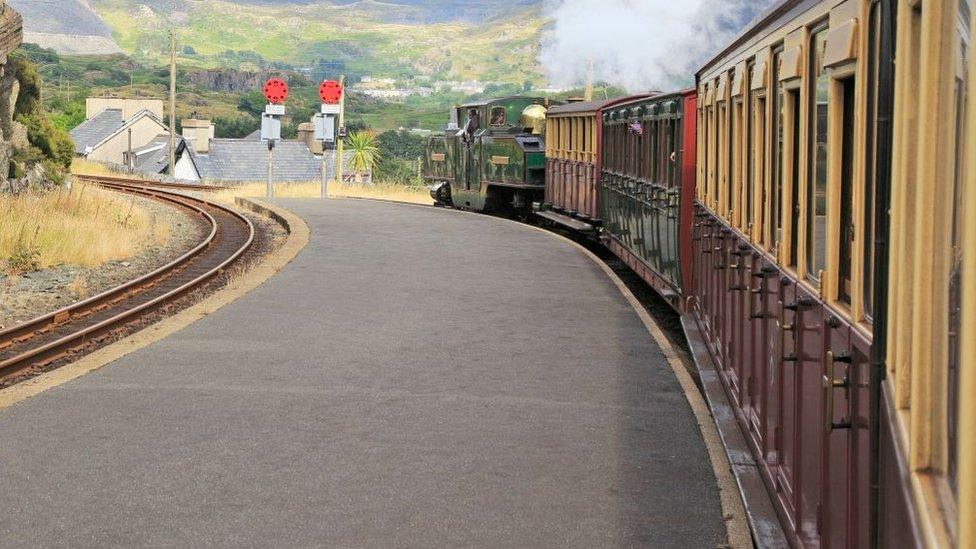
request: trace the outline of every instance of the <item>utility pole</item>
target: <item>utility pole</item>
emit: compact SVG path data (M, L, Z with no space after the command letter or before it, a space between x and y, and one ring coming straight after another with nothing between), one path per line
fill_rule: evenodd
M169 122L169 175L175 178L176 172L176 147L175 130L176 116L175 112L176 108L176 59L175 36L172 30L170 30L170 63Z
M343 93L340 102L340 106L338 122L339 129L337 133L337 167L336 176L340 186L344 181L344 144L345 132L344 115L345 93ZM345 75L340 75L340 86L345 90Z

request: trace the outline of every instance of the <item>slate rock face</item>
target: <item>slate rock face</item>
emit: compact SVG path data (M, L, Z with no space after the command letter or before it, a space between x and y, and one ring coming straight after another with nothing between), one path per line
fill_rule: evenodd
M8 55L19 46L22 40L22 20L18 12L4 1L0 0L0 192L8 187L10 159L12 152L11 137L15 132L14 125L22 126L13 121L13 113L20 89L17 80L5 74L5 67ZM26 128L23 133L26 139Z
M23 16L25 31L25 41L56 50L62 54L108 54L122 52L111 36L111 30L98 14L93 11L86 0L6 0L7 4L17 10Z

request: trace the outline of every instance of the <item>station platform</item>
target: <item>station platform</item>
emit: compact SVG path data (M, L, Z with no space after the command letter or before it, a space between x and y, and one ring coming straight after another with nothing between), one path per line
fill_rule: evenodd
M144 546L517 547L717 547L726 536L716 479L695 416L666 359L627 300L600 267L571 244L545 232L495 218L445 210L358 200L283 200L278 203L304 218L312 231L309 245L282 272L240 299L171 336L92 373L0 411L0 546Z

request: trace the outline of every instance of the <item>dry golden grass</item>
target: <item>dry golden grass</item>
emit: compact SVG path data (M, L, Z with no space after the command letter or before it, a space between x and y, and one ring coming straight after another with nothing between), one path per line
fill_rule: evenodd
M72 163L70 172L75 175L106 176L119 176L119 172L114 171L104 164L80 158L75 158Z
M333 182L329 184L329 196L335 198L365 198L387 200L417 204L432 205L433 201L430 196L427 188L378 183L373 185L341 184ZM279 198L321 198L321 184L317 182L302 182L300 183L276 183L275 188L275 196ZM248 183L232 187L217 194L217 198L225 202L232 202L235 197L262 198L266 196L266 183Z
M168 239L170 228L167 223L159 223L153 214L138 206L132 198L109 191L77 183L71 190L61 189L42 194L27 193L17 196L0 195L0 269L13 273L65 264L83 267L95 267L107 261L124 259L133 256L148 245L164 243Z

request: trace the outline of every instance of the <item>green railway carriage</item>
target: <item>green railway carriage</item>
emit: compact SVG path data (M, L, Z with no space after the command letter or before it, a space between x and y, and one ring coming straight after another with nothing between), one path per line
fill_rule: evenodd
M508 212L526 210L534 202L542 199L545 188L545 117L549 101L543 98L523 97L508 97L458 106L452 111L451 120L443 134L432 136L426 144L423 166L423 176L432 186L432 195L439 204L480 211Z

